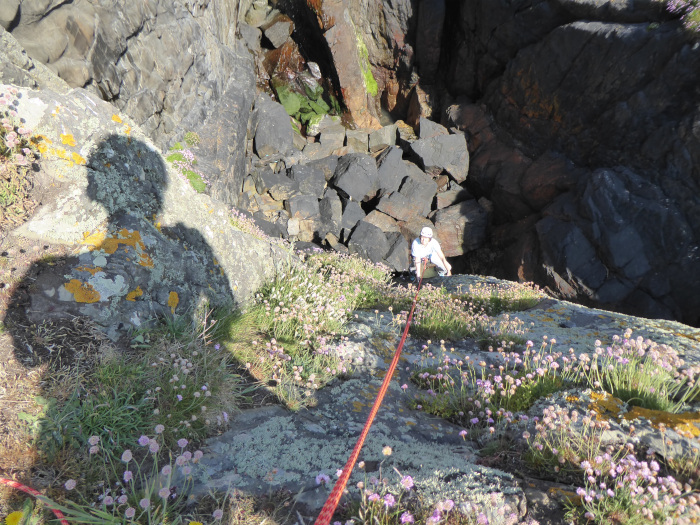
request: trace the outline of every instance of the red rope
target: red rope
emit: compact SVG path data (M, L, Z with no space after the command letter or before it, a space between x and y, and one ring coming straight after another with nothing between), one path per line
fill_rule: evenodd
M367 419L363 429L349 458L343 470L332 491L322 509L314 525L329 525L352 471L359 456L360 452L370 428L386 393L399 359L404 344L406 339L415 308L418 295L422 282L422 276L425 269L424 264L421 274L416 292L408 318L401 339Z
M7 485L13 488L17 489L34 496L42 496L42 494L36 490L32 488L25 485L19 483L13 480L4 478L0 478L0 483ZM51 508L51 510L60 521L61 525L70 525L68 521L66 520L64 514L60 510Z

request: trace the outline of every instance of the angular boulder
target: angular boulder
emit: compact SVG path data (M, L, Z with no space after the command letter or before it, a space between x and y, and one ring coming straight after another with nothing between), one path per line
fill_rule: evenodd
M433 217L435 233L441 244L442 250L446 257L453 257L462 255L483 245L485 241L488 218L487 212L474 200L469 200L437 211Z
M465 137L462 133L453 135L439 135L424 139L420 139L411 144L411 150L417 160L418 165L422 167L424 171L438 175L444 170L458 183L465 182L469 168L469 154Z
M355 253L362 257L370 260L375 263L381 262L389 251L390 247L385 234L376 226L362 219L354 229L348 243L348 248L351 253Z
M307 164L308 165L295 165L288 169L287 173L290 179L298 183L300 193L307 195L311 195L318 199L323 196L326 183L323 171Z
M340 158L331 182L340 192L358 202L374 197L377 191L377 182L378 174L375 160L370 156L366 154L356 153L350 153Z
M292 149L293 144L292 129L289 116L282 105L274 101L267 95L263 93L257 96L253 118L256 125L255 129L254 144L256 153L261 159L279 154L283 155Z

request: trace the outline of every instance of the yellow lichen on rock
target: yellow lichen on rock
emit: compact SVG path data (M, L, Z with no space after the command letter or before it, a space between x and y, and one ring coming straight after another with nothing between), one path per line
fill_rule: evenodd
M93 267L82 266L74 268L78 271L82 271L90 273L93 277L97 272L103 271L104 270L100 267Z
M138 286L138 287L127 294L126 299L126 300L131 301L135 301L137 297L143 296L143 292L140 286Z
M73 279L64 285L66 290L73 294L75 301L81 303L94 303L100 301L100 294L88 283L84 283L77 279Z
M589 404L589 410L593 411L600 416L605 418L610 417L618 417L624 407L624 403L619 399L614 397L606 392L599 393L597 392L592 392L590 396L593 402Z
M114 122L118 123L122 123L122 119L116 114L113 114L112 119Z
M62 144L74 147L76 146L76 142L74 136L71 134L61 134L60 137Z
M639 418L645 418L654 426L658 428L662 424L677 431L689 433L696 437L700 436L700 412L673 413L657 410L647 409L639 407L634 407L622 417L627 420L633 420Z
M86 159L79 154L75 152L71 152L71 158L72 162L76 165L85 165L86 163Z
M169 295L168 304L167 302L168 305L171 309L171 313L175 314L174 313L176 308L179 303L179 297L177 293L173 291L171 291Z

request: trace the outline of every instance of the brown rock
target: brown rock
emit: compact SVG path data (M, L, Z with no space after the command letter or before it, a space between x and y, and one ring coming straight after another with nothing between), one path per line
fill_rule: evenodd
M479 247L484 243L486 235L487 217L486 211L482 209L476 201L470 200L439 210L434 216L435 232L441 244L442 249L446 257L458 256Z

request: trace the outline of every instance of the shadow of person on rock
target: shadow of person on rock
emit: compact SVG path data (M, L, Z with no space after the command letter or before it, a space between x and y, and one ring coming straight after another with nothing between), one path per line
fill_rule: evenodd
M31 387L39 406L27 409L23 417L29 424L46 425L49 413L75 397L80 375L106 357L125 363L123 351L133 351L130 344L135 331L154 325L161 319L201 322L196 310L215 307L234 308L234 297L228 277L217 261L211 247L201 233L177 220L179 210L163 209L166 197L176 192L185 200L190 193L186 180L170 180L179 175L173 170L168 170L159 152L149 145L125 135L111 134L99 142L88 159L84 171L76 169L68 184L57 179L58 197L46 204L51 211L45 216L65 218L52 225L50 232L83 231L83 240L67 248L45 235L36 245L56 254L33 262L13 289L4 320L3 349L7 366L4 371L26 379L24 387ZM35 435L44 440L42 453L59 452L64 443L61 433L79 435L81 430L55 426L55 416L49 427L35 429ZM18 464L10 456L15 453L0 442L0 472L29 472L39 457L34 453ZM10 429L18 427L10 413L0 416ZM50 486L53 480L26 479L36 487ZM134 393L154 386L134 384ZM26 451L31 448L25 442L17 446ZM167 218L172 225L163 226Z

